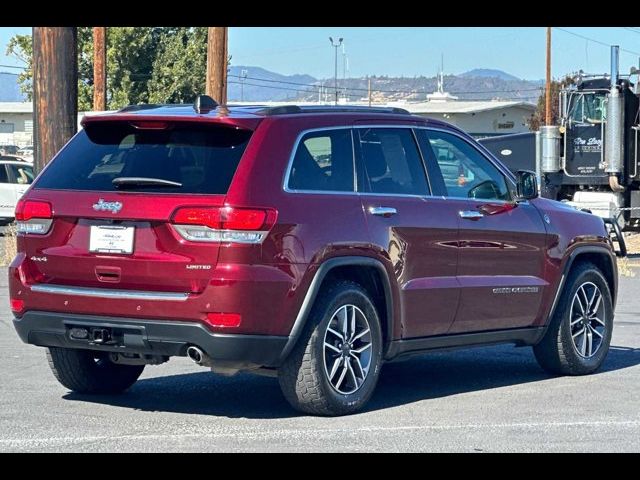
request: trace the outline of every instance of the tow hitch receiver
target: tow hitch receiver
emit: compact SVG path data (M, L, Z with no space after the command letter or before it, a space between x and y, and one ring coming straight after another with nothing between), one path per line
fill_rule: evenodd
M99 344L105 344L111 341L112 338L110 330L105 328L96 328L91 330L91 338L94 343Z

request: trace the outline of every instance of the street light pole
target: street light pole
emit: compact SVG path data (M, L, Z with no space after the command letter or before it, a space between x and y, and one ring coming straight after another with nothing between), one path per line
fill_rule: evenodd
M339 104L338 103L338 82L337 78L338 72L338 49L341 45L343 41L343 38L339 38L338 42L334 43L333 37L329 37L331 44L335 48L334 65L334 78L335 100L335 105Z

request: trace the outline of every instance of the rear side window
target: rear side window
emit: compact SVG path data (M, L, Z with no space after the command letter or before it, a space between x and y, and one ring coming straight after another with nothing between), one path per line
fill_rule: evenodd
M424 167L411 130L396 128L372 128L368 129L359 129L360 149L368 180L365 185L371 193L389 194L428 195L429 191Z
M288 189L295 190L354 192L354 171L352 138L350 129L341 129L331 131L311 132L303 136L298 144L294 157L289 178Z
M0 165L0 183L9 183L8 176L6 168L6 165Z
M89 125L74 138L43 173L36 184L37 188L71 190L110 191L116 190L190 194L225 194L251 136L251 132L228 127L200 125L189 123L178 123L161 130L141 130L126 122L103 122ZM132 183L118 187L113 184L114 178L128 178L143 177L176 182L181 185L144 185Z

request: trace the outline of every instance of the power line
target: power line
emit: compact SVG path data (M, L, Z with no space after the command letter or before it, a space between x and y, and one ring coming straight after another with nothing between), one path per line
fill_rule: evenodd
M28 70L27 69L26 67L22 67L18 66L8 65L0 64L0 67L16 69L24 70Z
M582 39L587 40L600 45L608 47L611 47L611 45L605 42L600 41L580 34L570 31L560 27L551 27L553 28ZM640 53L626 49L620 48L621 51L637 56L640 56Z

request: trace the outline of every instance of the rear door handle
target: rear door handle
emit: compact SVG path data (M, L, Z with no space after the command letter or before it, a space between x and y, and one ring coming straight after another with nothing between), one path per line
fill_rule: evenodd
M478 211L470 210L466 210L468 211L459 211L459 215L461 219L477 220L484 217L483 213L482 213Z
M397 214L397 210L395 208L389 207L385 207L379 206L381 207L369 207L369 213L373 215L381 216L387 218L392 216L393 215Z

